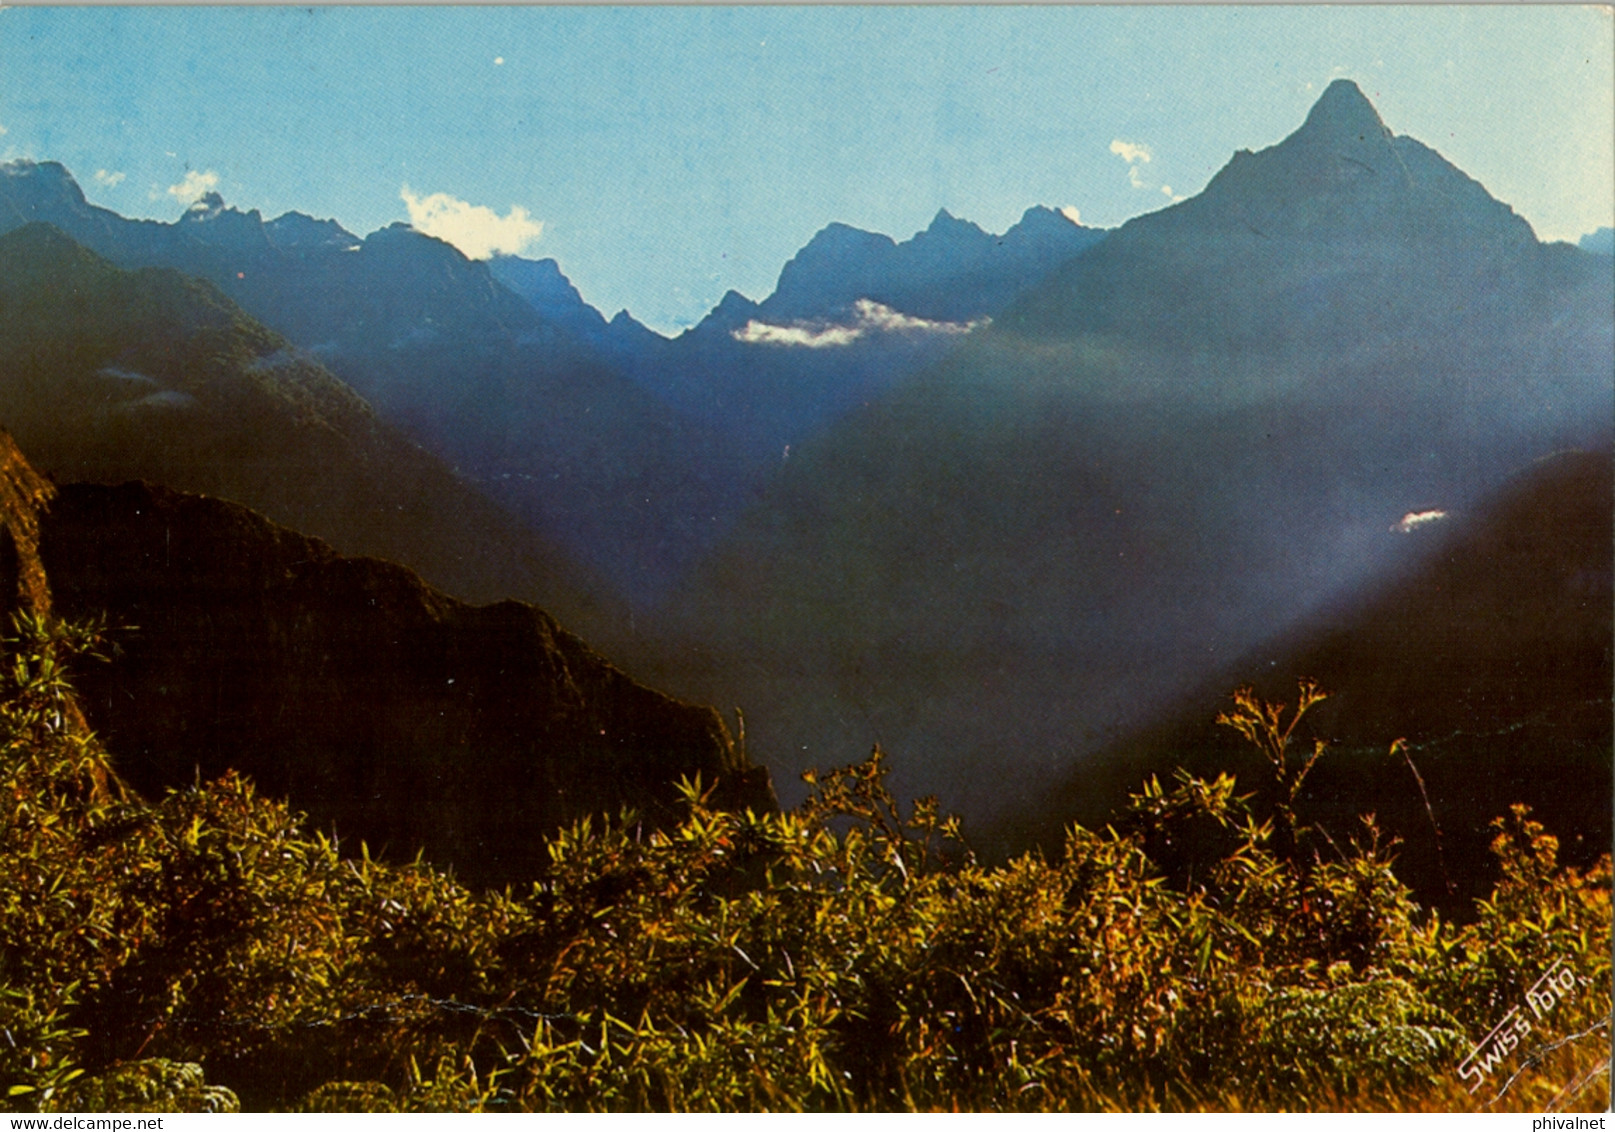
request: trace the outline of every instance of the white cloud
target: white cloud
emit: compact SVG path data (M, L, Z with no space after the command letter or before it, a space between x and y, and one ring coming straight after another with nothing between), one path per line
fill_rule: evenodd
M4 125L0 125L0 136L6 135L9 131Z
M1147 145L1131 143L1118 138L1112 141L1109 148L1110 152L1122 158L1128 164L1128 180L1131 187L1138 190L1157 190L1173 201L1185 199L1178 195L1166 184L1156 185L1141 174L1139 166L1153 162L1153 153Z
M219 175L212 171L200 172L191 169L179 183L168 187L167 193L186 205L194 203L208 193L215 190L219 182Z
M1445 519L1448 515L1447 511L1436 509L1414 512L1409 512L1397 523L1390 528L1392 532L1406 534L1425 526Z
M1066 206L1059 209L1060 214L1073 223L1080 225L1081 221L1080 213L1079 209L1073 206Z
M1151 150L1145 145L1129 143L1121 139L1114 139L1111 143L1109 148L1110 152L1119 156L1130 165L1136 163L1149 163L1153 157Z
M904 314L882 304L866 299L859 299L854 307L860 323L869 329L885 332L913 332L952 335L967 333L980 325L983 320L961 323L929 320Z
M495 253L518 254L540 238L544 223L534 220L524 208L513 206L503 218L488 207L471 204L442 192L419 198L404 184L399 193L408 210L411 225L419 231L450 243L470 259L486 259Z
M905 314L883 304L864 298L857 301L854 306L855 320L849 324L819 323L797 323L779 326L751 319L744 327L732 332L734 340L747 344L808 348L813 349L847 346L871 334L888 333L951 335L965 334L987 323L986 319L963 323L930 320Z
M863 336L863 327L826 325L817 329L803 325L781 326L750 320L744 327L732 332L732 337L739 342L758 345L818 348L849 345Z
M113 188L126 179L126 174L122 172L110 172L104 169L97 169L93 175L93 179L97 184L107 188Z

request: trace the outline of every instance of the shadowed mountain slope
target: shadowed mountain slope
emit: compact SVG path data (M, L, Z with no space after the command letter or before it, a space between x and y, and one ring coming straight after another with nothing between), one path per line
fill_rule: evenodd
M1395 570L1407 546L1389 527L1409 511L1476 507L1525 462L1562 446L1607 446L1615 411L1615 284L1603 259L1564 245L1541 245L1514 213L1422 144L1390 135L1352 83L1333 85L1296 134L1262 153L1237 156L1199 197L1132 221L1056 271L948 357L794 452L735 533L668 607L668 646L652 679L688 695L746 707L753 749L784 776L805 764L845 761L877 739L889 751L899 792L935 792L976 820L1034 804L1084 759L1242 654Z
M88 203L68 172L56 163L13 162L0 167L0 230L30 221L49 222L122 268L169 267L209 281L257 320L308 354L363 396L386 421L407 433L538 534L631 598L664 587L673 561L690 557L685 545L704 538L713 496L724 497L732 475L720 445L710 433L620 374L603 354L494 280L486 264L469 260L450 245L397 223L360 239L332 223L293 213L265 222L256 211L240 212L210 193L172 224L129 220ZM463 597L487 596L450 586Z
M397 223L363 238L296 212L268 221L208 193L173 224L129 220L91 204L60 164L19 161L0 166L0 231L29 222L49 222L121 267L167 266L209 280L250 314L309 353L470 482L642 608L655 603L719 539L791 446L956 346L962 334L1104 235L1037 207L1000 237L940 212L930 227L904 243L832 223L784 267L777 292L759 305L732 295L699 327L671 342L647 330L624 312L607 324L551 262L502 257L473 263L447 244Z
M106 616L117 648L110 663L82 665L75 679L86 714L130 784L150 795L234 768L306 813L315 824L405 859L420 848L473 883L521 883L545 867L544 835L587 815L634 807L652 824L677 816L677 780L700 776L718 805L772 807L767 774L746 764L714 711L676 701L633 682L532 606L511 602L476 608L448 598L402 567L375 559L348 558L235 504L139 483L54 487L33 472L9 437L0 434L0 541L5 607L77 619Z
M115 268L45 224L33 224L0 236L0 418L38 465L61 481L145 479L238 501L329 540L344 551L401 560L457 593L485 601L514 596L541 600L571 620L598 612L598 585L564 555L551 549L457 479L443 464L383 422L355 392L281 337L250 318L209 284L159 268L128 272Z
M1235 733L1213 723L1235 685L1250 685L1267 701L1293 703L1298 679L1313 679L1330 697L1308 714L1302 733L1331 742L1300 795L1303 817L1321 822L1338 841L1356 831L1358 814L1375 812L1383 828L1403 838L1399 873L1426 900L1459 910L1491 886L1488 822L1519 801L1561 836L1566 859L1584 864L1609 848L1612 801L1612 622L1612 517L1615 513L1611 453L1607 451L1559 453L1530 466L1481 508L1407 534L1409 558L1397 574L1355 602L1316 618L1210 678L1165 721L1128 738L1069 772L1066 783L996 832L998 851L1058 844L1066 822L1103 823L1149 773L1166 776L1179 764L1204 775L1233 770L1246 790L1263 791L1272 780L1268 766ZM1406 754L1389 751L1398 737L1407 740Z
M1054 269L1102 240L1105 232L1082 227L1046 208L1032 208L1006 233L995 236L942 210L926 229L903 242L835 222L822 229L783 267L774 291L759 303L731 291L697 326L671 340L652 334L623 313L608 324L578 298L550 261L532 262L509 256L492 261L492 273L546 314L578 330L655 396L716 429L741 456L749 482L778 463L786 450L955 348L965 333L980 326ZM749 493L735 493L729 508L751 501Z

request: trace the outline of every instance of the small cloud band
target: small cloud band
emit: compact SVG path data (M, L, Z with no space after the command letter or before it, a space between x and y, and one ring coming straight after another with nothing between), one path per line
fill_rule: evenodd
M905 314L883 304L864 298L857 301L854 307L855 318L851 324L819 323L797 323L779 326L752 319L743 327L730 333L734 340L747 344L816 349L847 346L871 334L963 335L985 324L990 320L982 319L964 323L930 320Z

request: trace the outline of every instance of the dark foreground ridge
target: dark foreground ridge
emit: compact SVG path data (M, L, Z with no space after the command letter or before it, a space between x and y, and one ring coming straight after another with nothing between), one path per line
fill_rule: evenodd
M534 606L513 602L474 608L437 592L404 567L374 559L349 558L235 504L140 483L69 485L53 491L0 433L0 503L6 604L74 619L106 614L118 652L109 664L84 664L75 675L86 714L113 753L121 776L148 796L235 768L307 813L313 824L397 858L422 850L472 883L511 883L534 877L545 861L543 835L589 814L634 807L653 825L673 818L679 779L699 775L720 805L774 808L766 772L746 765L715 710L683 703L635 683Z

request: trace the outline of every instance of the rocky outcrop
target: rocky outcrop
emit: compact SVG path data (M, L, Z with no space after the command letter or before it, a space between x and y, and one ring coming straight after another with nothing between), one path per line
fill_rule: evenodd
M40 513L55 497L55 486L31 466L10 437L0 431L0 607L10 611L46 614L50 612L50 591L43 566L39 557Z

